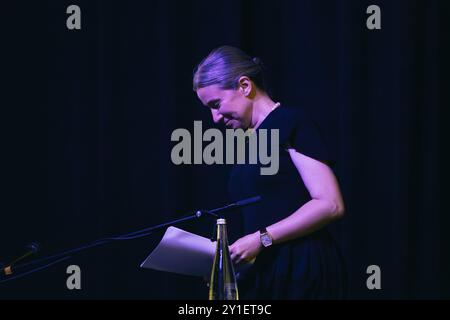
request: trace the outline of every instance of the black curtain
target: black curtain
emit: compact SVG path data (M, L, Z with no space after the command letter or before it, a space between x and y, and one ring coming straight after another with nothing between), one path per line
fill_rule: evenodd
M450 298L448 213L446 209L446 165L444 137L449 129L443 109L449 106L448 60L448 1L407 0L386 1L238 0L216 1L136 1L62 1L17 2L5 4L2 12L3 90L2 181L3 187L0 228L0 261L5 263L24 252L31 241L40 241L42 256L87 243L94 239L125 233L182 216L197 208L212 208L227 203L227 166L176 166L171 161L171 132L178 127L193 131L193 120L202 120L204 128L213 127L208 111L200 105L192 88L192 73L195 66L211 49L224 44L234 45L263 60L267 68L273 97L284 105L302 106L308 109L322 128L336 164L334 169L341 185L347 209L345 218L333 226L333 232L343 251L349 271L349 297L356 299ZM200 279L140 269L139 265L162 238L160 232L144 239L114 243L86 251L47 269L0 285L0 298L127 299L206 299L208 290ZM82 290L68 290L66 268L72 264L79 265L82 271ZM71 3L81 7L81 30L68 30L66 9ZM381 8L381 30L368 30L366 8L374 3ZM378 265L381 269L381 290L369 290L366 285L368 265ZM206 220L180 226L190 231L210 237L214 222ZM240 216L236 213L231 219L230 236L235 240L240 232Z

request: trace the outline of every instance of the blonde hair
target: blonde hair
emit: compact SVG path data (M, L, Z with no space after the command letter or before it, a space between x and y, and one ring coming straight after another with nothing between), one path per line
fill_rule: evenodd
M266 91L266 85L263 73L263 66L260 58L252 58L240 49L230 46L222 46L215 49L205 58L201 61L194 71L193 82L193 88L195 92L200 88L206 87L212 85L218 85L222 89L237 89L239 77L246 76L252 80L260 90Z

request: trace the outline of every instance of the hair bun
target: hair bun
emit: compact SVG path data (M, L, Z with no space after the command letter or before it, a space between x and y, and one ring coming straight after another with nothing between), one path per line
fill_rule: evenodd
M262 66L262 62L260 58L256 57L253 57L252 60L256 65Z

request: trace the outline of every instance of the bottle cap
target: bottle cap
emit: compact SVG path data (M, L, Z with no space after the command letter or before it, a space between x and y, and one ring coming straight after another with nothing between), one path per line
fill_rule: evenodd
M221 219L217 219L217 224L226 224L226 219L220 218Z

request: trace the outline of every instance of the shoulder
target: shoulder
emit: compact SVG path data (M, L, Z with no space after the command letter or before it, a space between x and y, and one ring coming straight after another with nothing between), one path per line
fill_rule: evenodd
M283 141L293 137L292 136L299 132L306 131L312 131L307 128L316 127L316 125L306 109L302 107L283 106L276 109L269 115L269 121L263 126L268 129L278 129L280 133L280 140Z
M329 161L330 157L323 133L317 123L308 111L308 110L302 107L284 107L280 107L277 113L273 116L272 128L279 128L279 134L280 146L292 148L305 155L322 161Z
M303 123L313 122L312 118L306 109L302 107L284 106L278 108L273 111L273 116L271 120L271 125L275 127L286 127L290 129L293 129Z

